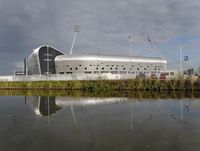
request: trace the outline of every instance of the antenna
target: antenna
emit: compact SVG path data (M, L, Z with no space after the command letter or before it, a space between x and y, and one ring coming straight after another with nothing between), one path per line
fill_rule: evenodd
M72 53L75 41L78 31L79 33L80 26L75 26L74 30L75 28L75 32L74 36L70 50L69 55L72 55Z

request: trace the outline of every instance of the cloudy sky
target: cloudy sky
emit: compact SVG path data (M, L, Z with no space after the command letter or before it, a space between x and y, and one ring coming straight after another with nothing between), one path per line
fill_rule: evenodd
M18 70L23 66L23 59L27 57L31 52L31 50L42 45L50 45L68 54L71 45L74 33L73 28L76 24L80 26L80 31L78 34L73 53L80 54L94 54L98 53L103 54L129 55L129 41L128 37L130 33L134 36L132 44L132 54L139 56L157 56L167 59L169 68L178 68L179 56L179 50L180 44L183 48L183 55L189 55L189 66L193 66L200 65L200 0L0 0L0 49L1 53L0 66L0 74L12 74L13 69ZM148 43L147 36L151 37L151 42Z

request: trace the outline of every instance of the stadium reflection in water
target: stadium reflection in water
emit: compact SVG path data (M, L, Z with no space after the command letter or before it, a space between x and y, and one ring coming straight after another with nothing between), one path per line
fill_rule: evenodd
M34 110L35 114L41 116L51 116L51 114L54 114L58 111L63 109L66 107L70 107L73 111L73 106L85 106L92 105L109 104L123 102L127 100L127 98L100 98L96 97L93 98L89 97L90 98L84 97L77 98L71 97L64 97L46 96L28 96L30 97L25 97L25 101L29 101L28 102L33 110Z
M122 97L107 97L103 98L97 97L79 97L57 96L26 96L24 102L24 97L18 96L2 96L0 99L1 124L0 133L0 150L6 150L13 151L18 150L22 151L43 150L53 151L64 150L75 150L86 151L90 150L101 151L108 151L112 150L121 151L130 151L134 150L143 151L150 150L157 151L164 150L169 151L173 150L182 151L199 151L200 145L199 141L200 137L200 99L185 98L183 99L168 99L152 98L138 99Z
M69 97L43 96L28 96L30 97L25 97L25 102L27 99L31 107L37 116L47 116L49 117L57 112L58 112L68 107L70 108L70 111L74 121L76 129L77 130L79 126L78 125L77 119L75 115L74 107L79 106L86 106L99 105L125 103L130 103L130 124L130 129L133 130L133 121L134 117L133 113L134 103L139 104L141 100L142 101L146 101L145 99L139 100L136 99L131 102L126 97L118 98L108 98L88 97ZM187 124L187 121L184 120L184 114L183 114L185 111L188 112L190 111L190 107L192 102L190 100L190 106L188 101L184 99L184 106L183 104L183 100L181 99L177 101L180 102L180 109L179 113L181 114L168 113L171 118L172 119L177 121L178 122L182 123ZM159 102L155 107L154 111L149 113L146 115L149 120L152 120L153 116L156 112L156 111L160 106L162 102L159 99L158 103Z

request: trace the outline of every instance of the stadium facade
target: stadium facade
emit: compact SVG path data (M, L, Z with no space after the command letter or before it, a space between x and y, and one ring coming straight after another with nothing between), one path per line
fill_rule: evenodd
M167 61L161 58L153 57L135 57L137 56L131 57L126 56L96 55L65 55L60 51L54 48L47 46L41 46L33 51L27 59L24 72L29 75L42 75L49 74L72 75L84 74L87 75L100 75L104 74L123 75L129 75L126 77L134 77L141 74L148 75L156 74L167 69Z

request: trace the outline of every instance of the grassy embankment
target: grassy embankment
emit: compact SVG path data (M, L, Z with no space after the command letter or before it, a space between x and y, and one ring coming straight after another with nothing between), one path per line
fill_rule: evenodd
M1 90L0 92L0 96L58 96L77 97L103 97L101 98L110 97L126 97L140 99L148 98L149 99L154 99L167 98L174 99L187 98L191 98L195 99L196 98L200 98L200 94L199 91L163 91L165 92L159 91L133 91L129 90L121 91L100 91L96 92L77 90Z
M132 90L137 91L135 90L156 91L200 91L200 77L196 80L179 78L180 79L168 80L146 79L140 79L118 80L110 80L78 81L44 81L22 82L0 82L0 89L3 90L82 90L86 91L99 92L103 91L105 92L119 90Z

